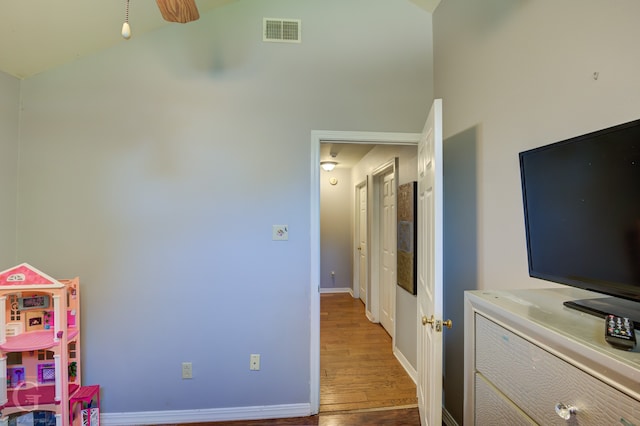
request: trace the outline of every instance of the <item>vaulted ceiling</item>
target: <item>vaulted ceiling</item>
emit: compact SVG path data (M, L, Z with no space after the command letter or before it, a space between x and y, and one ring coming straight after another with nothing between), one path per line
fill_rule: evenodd
M0 3L0 71L21 78L26 78L81 57L126 41L122 39L120 32L125 15L125 0L13 0ZM164 21L154 0L131 0L130 5L129 19L134 37L166 25L184 25ZM201 15L214 12L214 9L238 0L195 0ZM413 3L431 12L435 9L440 0L409 0Z

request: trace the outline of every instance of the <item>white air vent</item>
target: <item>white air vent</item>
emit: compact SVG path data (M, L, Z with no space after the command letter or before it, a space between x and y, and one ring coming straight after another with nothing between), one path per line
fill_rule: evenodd
M264 18L263 23L263 41L299 43L301 42L301 20L268 18Z

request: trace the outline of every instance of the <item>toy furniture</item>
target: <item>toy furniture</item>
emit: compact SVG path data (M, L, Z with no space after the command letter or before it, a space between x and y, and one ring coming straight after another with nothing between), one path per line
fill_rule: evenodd
M82 375L80 349L80 292L79 279L57 280L24 263L0 273L0 426L14 424L19 417L18 424L28 424L35 420L35 424L62 426L81 423L80 416L73 416L71 404L84 401L99 392L99 387L80 387Z
M71 420L73 423L73 419L81 419L81 425L86 426L99 426L100 398L99 393L100 389L98 385L93 385L91 386L82 386L70 397L70 412Z

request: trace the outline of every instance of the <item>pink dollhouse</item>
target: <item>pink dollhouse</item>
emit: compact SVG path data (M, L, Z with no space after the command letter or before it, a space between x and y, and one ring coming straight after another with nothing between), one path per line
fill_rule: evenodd
M80 291L78 278L67 280L57 280L24 263L0 273L0 376L4 374L4 380L0 380L0 426L16 424L16 419L22 416L30 416L35 419L21 420L17 424L29 424L65 426L72 424L81 424L86 413L76 409L77 402L99 403L99 386L81 387L80 338ZM84 424L97 424L99 420L91 422L91 408Z

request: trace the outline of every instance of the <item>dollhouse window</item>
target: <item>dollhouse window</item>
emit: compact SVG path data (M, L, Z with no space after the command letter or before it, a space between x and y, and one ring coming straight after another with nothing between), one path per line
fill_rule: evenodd
M75 341L73 342L69 342L68 347L69 358L74 359L76 358L76 343Z
M7 353L7 365L21 365L22 363L22 353L20 352L9 352L11 353Z
M55 383L55 364L38 364L38 383Z
M17 308L19 307L18 302L18 297L19 296L11 294L13 295L9 295L10 311L10 321L17 321L21 320L21 311Z
M44 350L42 349L37 351L37 359L41 361L42 360L50 360L54 358L54 352L52 351Z

